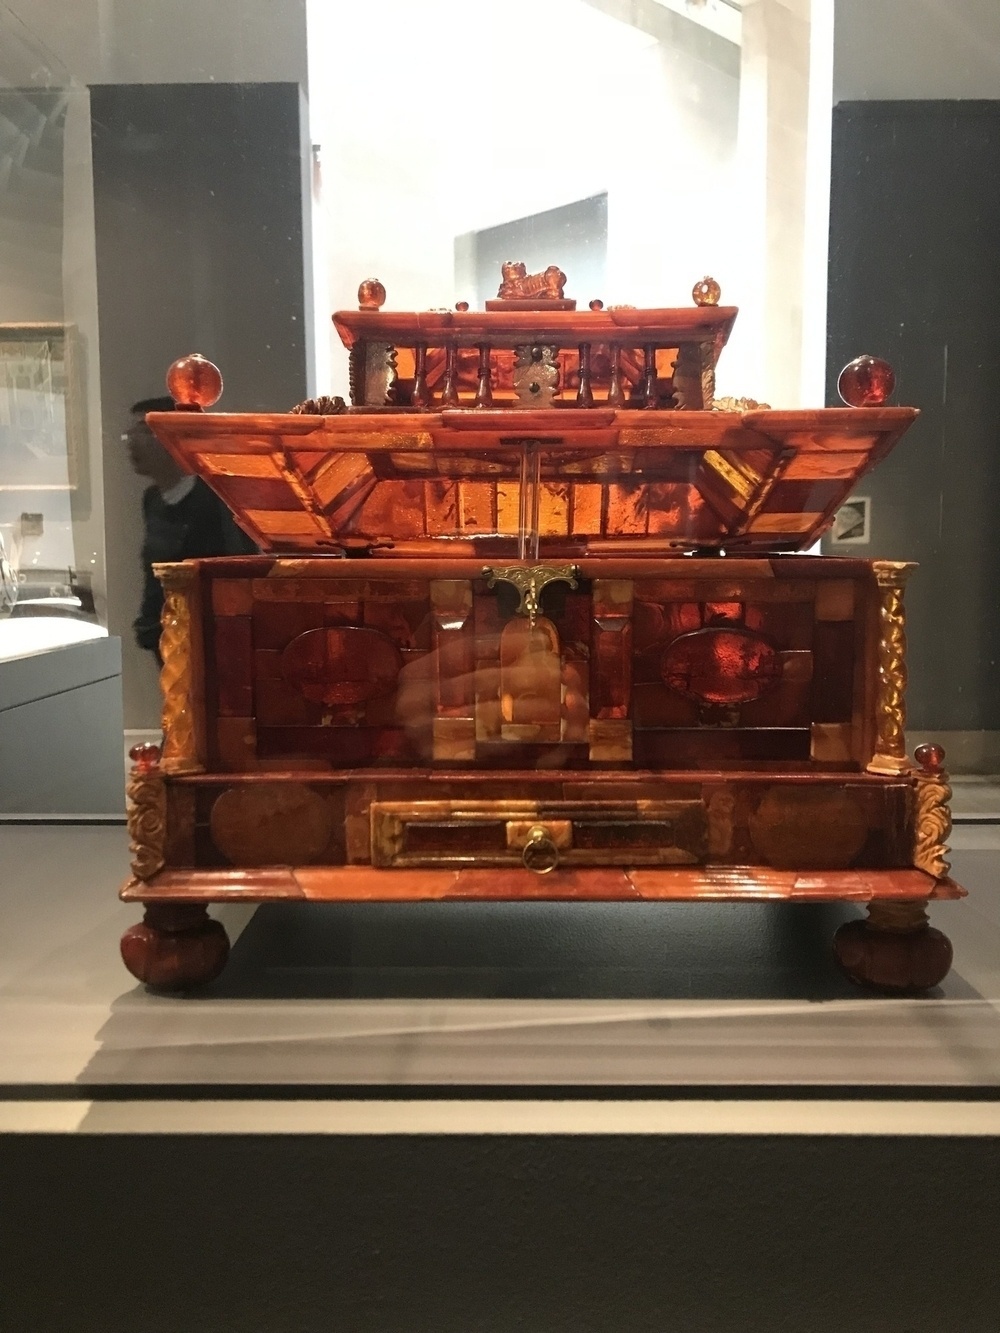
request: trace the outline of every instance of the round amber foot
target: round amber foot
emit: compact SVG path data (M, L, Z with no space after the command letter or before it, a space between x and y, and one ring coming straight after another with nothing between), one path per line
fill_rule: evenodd
M877 928L868 921L854 920L842 925L835 934L833 944L834 954L843 972L854 982L879 989L902 993L924 991L938 985L946 976L952 964L953 952L949 939L939 930L926 924L907 930Z
M143 921L127 929L121 940L121 954L126 967L134 977L152 987L175 990L206 984L221 973L228 958L229 940L222 923L208 917L205 907L190 904L174 905L165 904L147 907Z

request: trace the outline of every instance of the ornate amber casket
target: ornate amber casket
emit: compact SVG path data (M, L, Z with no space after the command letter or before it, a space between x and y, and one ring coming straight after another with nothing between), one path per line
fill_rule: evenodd
M573 309L549 269L538 292L516 271L486 312L384 313L380 283L362 284L360 310L334 316L351 358L352 405L317 399L286 414L210 415L222 378L199 356L176 362L167 380L181 410L148 417L167 449L222 496L263 554L164 566L164 747L139 747L130 784L134 874L122 897L146 904L146 918L122 939L126 966L149 984L181 987L214 977L226 959L226 936L205 905L221 901L445 899L847 899L869 910L837 932L836 956L854 979L901 990L934 986L950 967L950 945L926 920L928 900L961 895L945 862L949 793L938 747L925 746L912 766L904 749L904 563L804 556L863 473L891 449L917 413L885 404L892 372L863 357L841 377L847 408L787 412L714 397L714 367L736 317L707 278L687 310Z

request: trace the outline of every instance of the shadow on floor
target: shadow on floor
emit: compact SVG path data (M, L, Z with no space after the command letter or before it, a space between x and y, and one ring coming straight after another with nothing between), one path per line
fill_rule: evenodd
M838 972L829 946L836 928L858 912L841 904L760 904L427 903L423 904L274 904L261 906L235 945L225 974L201 993L207 998L650 999L847 999L861 993Z

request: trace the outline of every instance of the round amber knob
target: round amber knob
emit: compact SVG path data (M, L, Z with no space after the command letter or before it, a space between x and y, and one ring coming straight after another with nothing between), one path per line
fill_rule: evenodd
M923 743L914 750L914 757L916 761L925 772L937 773L942 770L945 757L945 751L941 746L931 743Z
M358 293L359 309L380 309L386 301L386 291L383 284L377 279L363 280L359 286Z
M134 745L128 750L129 757L140 772L151 772L159 762L161 754L160 746L148 742Z
M548 874L559 865L559 850L547 829L542 825L536 825L529 832L522 853L522 862L527 869L537 874Z
M167 389L180 408L199 410L212 406L221 396L223 389L223 379L218 367L198 352L176 360L169 368L166 378Z
M891 365L886 361L867 355L862 355L847 364L842 370L838 379L838 392L844 402L853 407L880 406L888 400L895 388L895 376Z
M692 290L692 298L697 306L717 306L721 298L721 286L713 277L707 275L696 283Z
M589 302L590 311L597 312L604 308L604 304L602 300L598 299L594 299Z
M456 302L455 310L463 313L469 311L469 302L465 301Z

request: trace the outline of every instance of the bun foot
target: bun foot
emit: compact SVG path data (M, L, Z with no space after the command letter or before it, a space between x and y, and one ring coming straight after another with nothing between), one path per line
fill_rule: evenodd
M840 927L834 937L833 948L836 959L843 972L857 984L897 993L921 992L937 986L949 972L953 957L951 942L941 931L929 925L923 904L878 901L869 904L867 920L851 920Z
M213 980L222 972L229 954L229 939L221 923L209 917L204 906L193 904L157 904L146 907L143 921L127 929L121 938L121 952L126 968L140 981L154 988L178 990L205 984Z

